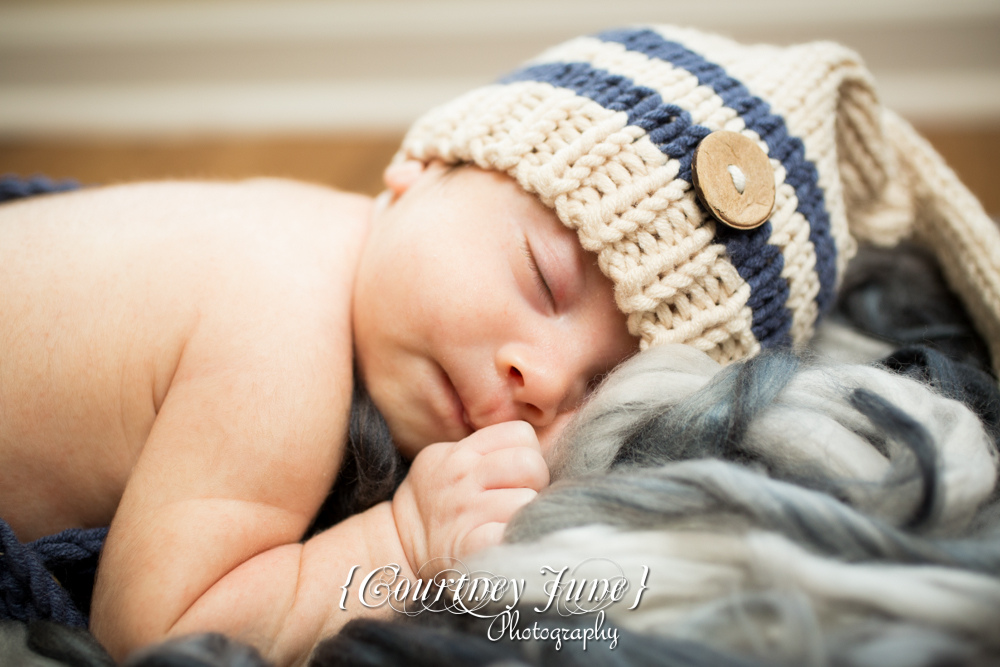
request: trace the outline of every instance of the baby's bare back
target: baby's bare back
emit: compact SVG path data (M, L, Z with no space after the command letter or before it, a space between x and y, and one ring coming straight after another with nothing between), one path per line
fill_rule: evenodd
M0 514L24 541L70 527L109 525L170 389L185 349L193 340L191 374L212 373L236 383L249 376L224 365L255 364L255 386L244 390L264 395L297 386L303 393L296 399L338 413L349 407L338 390L323 398L309 392L350 385L349 300L355 260L367 223L368 200L312 186L265 180L234 184L161 183L88 190L0 206ZM220 390L217 419L228 432L255 428L246 414L226 424L239 410L227 405ZM291 377L304 354L313 358L330 380L318 383ZM263 428L281 416L261 414ZM343 416L317 429L340 428ZM203 423L191 422L192 430L209 428Z

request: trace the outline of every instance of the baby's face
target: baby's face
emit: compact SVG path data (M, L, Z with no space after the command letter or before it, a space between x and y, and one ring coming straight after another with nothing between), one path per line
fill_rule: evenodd
M525 420L534 426L544 447L551 444L596 381L639 348L613 301L612 284L597 267L596 256L581 249L575 232L561 224L554 213L505 175L464 166L450 172L438 163L425 168L409 163L391 168L386 177L397 196L389 206L376 213L356 279L353 310L355 351L360 374L402 453L410 458L429 443L460 440L481 427L512 420Z

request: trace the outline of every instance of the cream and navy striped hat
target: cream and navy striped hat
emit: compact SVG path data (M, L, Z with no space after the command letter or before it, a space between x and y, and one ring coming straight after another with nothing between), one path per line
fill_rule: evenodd
M860 241L886 245L911 235L933 248L952 287L963 299L996 361L1000 358L1000 233L975 199L913 128L879 104L872 78L855 52L826 42L787 47L746 46L718 36L669 26L644 26L581 37L556 46L497 82L469 93L429 112L409 130L397 159L467 163L506 173L553 210L564 224L577 231L583 247L597 254L600 268L614 282L616 301L642 348L663 343L689 343L723 363L754 354L762 348L807 343L819 319L832 307L846 264ZM732 202L763 178L768 196L756 228L727 225L698 181L717 183L720 166L700 157L707 136L732 132L763 159L764 170L752 175L740 156L722 156L721 169L729 172Z

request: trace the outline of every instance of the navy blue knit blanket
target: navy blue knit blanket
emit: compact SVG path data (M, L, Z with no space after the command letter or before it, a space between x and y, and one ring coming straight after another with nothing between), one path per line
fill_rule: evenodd
M43 176L36 176L29 178L23 178L11 175L0 176L0 202L10 201L37 195L68 191L76 189L80 187L76 181L70 180L56 181Z
M98 560L108 528L71 529L24 544L20 543L9 525L0 518L0 619L13 619L25 622L36 620L49 620L76 627L86 627L90 601Z

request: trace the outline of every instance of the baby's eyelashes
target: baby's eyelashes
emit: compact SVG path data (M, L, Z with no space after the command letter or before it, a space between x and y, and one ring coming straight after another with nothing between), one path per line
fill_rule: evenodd
M538 291L540 297L553 311L556 310L556 300L550 285L538 264L535 256L526 238L522 242L522 251Z

